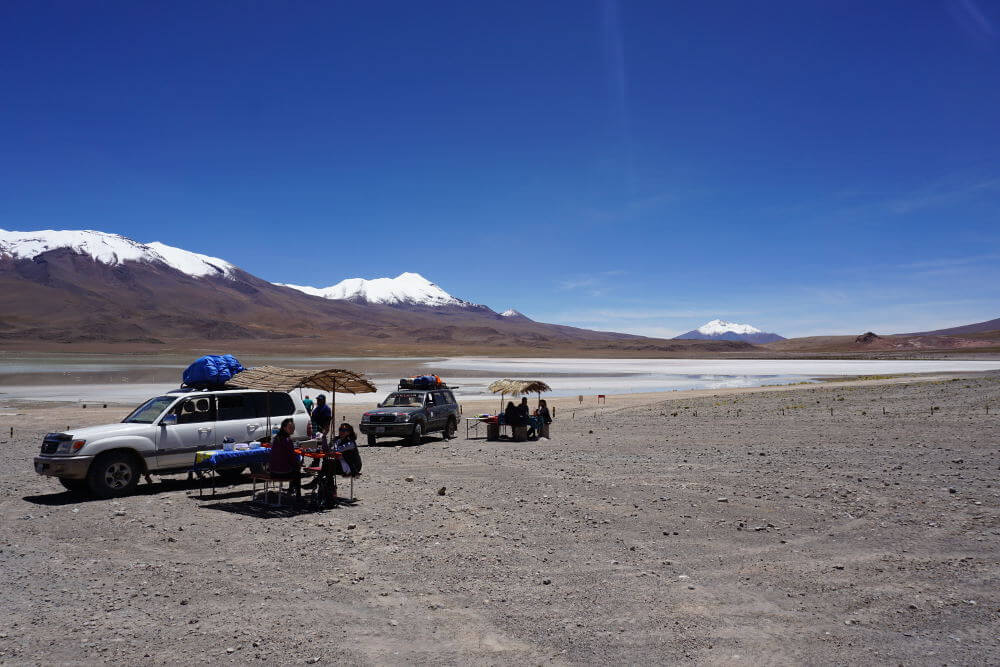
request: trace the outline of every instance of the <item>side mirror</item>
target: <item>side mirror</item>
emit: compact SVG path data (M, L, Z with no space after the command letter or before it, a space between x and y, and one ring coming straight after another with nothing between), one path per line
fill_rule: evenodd
M176 425L178 422L178 416L175 414L167 414L161 419L160 424L162 426Z

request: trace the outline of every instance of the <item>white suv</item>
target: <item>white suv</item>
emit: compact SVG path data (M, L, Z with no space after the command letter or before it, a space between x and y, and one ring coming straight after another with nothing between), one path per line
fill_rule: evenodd
M222 390L191 390L181 389L153 398L138 407L120 423L74 429L45 435L39 456L33 460L37 474L58 477L63 486L73 491L89 491L103 498L131 493L142 475L183 473L193 468L195 451L218 448L228 439L234 442L248 442L266 437L268 414L273 432L286 416L295 419L297 440L309 437L311 429L310 417L300 399L293 394L240 389ZM227 476L238 476L242 469L219 471Z

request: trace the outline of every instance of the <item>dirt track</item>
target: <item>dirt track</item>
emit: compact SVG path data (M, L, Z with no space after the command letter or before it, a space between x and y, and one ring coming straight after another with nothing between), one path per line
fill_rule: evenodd
M560 410L551 442L501 443L430 438L420 447L367 447L359 504L322 513L260 515L247 505L249 483L227 488L213 499L198 500L180 480L140 486L139 495L115 501L84 501L33 473L31 462L44 432L67 425L111 421L113 410L2 407L25 416L0 416L8 462L0 476L0 663L159 662L413 662L566 663L625 662L994 664L1000 661L1000 373L954 381L918 380L871 386L827 385L823 387L622 401L598 409ZM6 441L10 423L18 430L14 442Z

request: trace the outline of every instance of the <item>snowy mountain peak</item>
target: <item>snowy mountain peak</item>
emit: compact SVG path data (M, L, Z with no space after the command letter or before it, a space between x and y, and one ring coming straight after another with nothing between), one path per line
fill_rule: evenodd
M44 230L24 232L0 230L0 255L6 255L19 259L31 259L45 252L65 248L79 254L91 257L94 261L114 266L126 262L138 262L161 263L193 277L215 276L232 278L237 267L220 259L180 249L157 242L144 244L120 235L91 230Z
M283 286L298 290L310 295L337 300L347 300L355 302L392 305L459 306L472 305L454 297L418 273L405 272L394 278L378 278L374 279L350 278L328 287L323 288L277 283Z
M698 328L697 331L703 334L710 335L720 335L725 333L746 334L753 334L762 333L761 330L747 324L741 324L728 322L720 319L715 319Z
M522 313L514 309L509 309L500 314L502 317L513 319L531 321L529 318Z

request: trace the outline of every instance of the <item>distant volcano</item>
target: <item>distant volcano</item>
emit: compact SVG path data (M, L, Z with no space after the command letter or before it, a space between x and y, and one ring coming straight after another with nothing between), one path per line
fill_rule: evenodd
M514 309L509 309L500 314L502 317L509 318L514 320L533 321L522 313Z
M765 332L751 325L728 322L720 319L715 319L696 329L675 337L675 339L690 340L718 340L741 341L757 344L767 343L784 340L785 338L775 333Z

